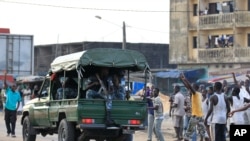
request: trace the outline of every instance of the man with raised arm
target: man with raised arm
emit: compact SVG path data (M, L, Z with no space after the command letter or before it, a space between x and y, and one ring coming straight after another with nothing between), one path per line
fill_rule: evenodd
M191 104L192 106L191 113L192 111L191 116L187 129L187 130L184 136L184 140L187 141L191 139L195 129L196 126L201 137L201 139L202 141L204 137L206 141L210 140L209 139L203 120L202 102L202 96L200 92L198 92L199 87L198 86L197 84L193 84L193 88L187 79L185 77L183 73L180 76L180 78L185 86L186 88L190 90L192 96L191 97Z
M7 130L7 136L10 136L11 133L11 137L16 137L15 132L16 123L17 117L17 111L19 107L21 101L21 97L19 93L16 89L17 89L15 82L9 86L7 86L6 78L7 74L7 71L4 71L4 87L6 94L5 114L5 116L4 117Z
M234 81L234 82L237 88L238 87L240 89L239 96L242 100L243 99L244 104L248 103L250 100L249 87L249 76L247 73L246 77L248 77L248 79L244 80L246 81L241 81L239 82L236 80L236 76L234 72L232 73ZM247 110L243 112L244 122L245 120L244 124L249 125L250 123L250 110Z

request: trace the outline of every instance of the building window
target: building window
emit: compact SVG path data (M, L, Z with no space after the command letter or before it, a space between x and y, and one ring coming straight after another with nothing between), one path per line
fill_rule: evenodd
M218 14L222 8L221 9L221 4L219 3L209 3L209 14Z
M193 48L197 48L197 37L195 37L197 36L193 37Z
M250 11L250 0L248 0L248 11Z
M248 47L250 47L250 32L248 35Z
M193 6L193 16L197 16L197 12L198 6L199 5L195 4Z

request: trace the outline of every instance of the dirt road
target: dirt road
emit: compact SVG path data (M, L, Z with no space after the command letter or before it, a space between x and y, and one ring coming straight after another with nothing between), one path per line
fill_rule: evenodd
M14 138L10 137L6 137L6 130L5 125L3 112L0 112L0 141L22 141L22 127L20 123L21 116L18 116L16 131L16 136L18 137ZM164 121L163 124L162 129L163 135L164 133L165 140L172 141L175 139L173 138L172 138L174 134L172 133L174 132L172 126L171 119L167 117ZM146 141L147 139L147 131L145 130L141 131L137 131L134 135L134 141ZM54 136L49 135L45 137L43 137L40 135L38 135L36 141L57 141L57 135L52 135ZM155 141L157 140L153 138L153 141Z
M19 115L17 120L16 131L16 138L6 137L6 130L4 118L4 113L2 112L0 112L0 141L22 141L22 127L20 123L21 116ZM163 120L162 131L164 135L165 139L165 140L172 141L174 141L173 135L174 137L174 132L172 124L172 119L170 118L166 115L164 121ZM137 131L134 135L134 141L146 141L147 139L147 130L143 130L141 131ZM52 135L54 136L49 135L45 137L40 136L42 135L37 135L37 137L36 141L57 141L57 135ZM168 97L167 97L164 95L160 95L163 103L164 103L164 112L167 113L168 109L169 111ZM153 135L153 140L151 141L156 141L156 140Z

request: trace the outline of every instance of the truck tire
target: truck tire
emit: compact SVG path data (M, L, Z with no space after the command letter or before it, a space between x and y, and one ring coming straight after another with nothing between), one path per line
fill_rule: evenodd
M71 122L67 122L66 119L62 119L59 125L58 132L58 141L74 141L75 139L75 129L72 123Z
M23 123L22 132L23 137L23 141L35 141L36 139L36 135L35 130L30 123L29 117L27 115L24 119Z

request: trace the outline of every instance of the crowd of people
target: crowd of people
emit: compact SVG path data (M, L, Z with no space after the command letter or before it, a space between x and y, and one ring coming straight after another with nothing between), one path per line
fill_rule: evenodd
M190 140L195 141L199 139L207 141L225 141L229 137L230 125L250 125L250 75L246 75L247 79L244 81L236 81L235 73L231 73L235 84L230 85L225 79L223 82L216 82L212 85L204 86L203 84L191 83L185 78L184 74L180 74L180 79L185 86L189 92L185 95L181 93L179 84L174 85L174 91L169 100L170 104L169 115L172 119L173 123L173 127L175 132L175 137L177 141L188 141ZM156 116L158 104L157 103L157 98L154 98L154 92L155 88L153 84L152 87L147 86L144 91L147 98L148 106L148 119L146 124L148 137L147 141L152 141L153 135L154 134L157 141L163 141L164 137L161 133L161 123L159 127L158 120L155 120L159 118Z
M180 74L180 79L188 90L190 92L184 96L180 91L180 86L176 85L174 87L174 92L171 96L169 101L170 103L170 109L169 114L172 118L175 132L177 140L179 141L183 140L186 141L190 140L195 141L198 139L198 133L201 140L212 141L226 141L226 139L229 135L230 125L250 125L250 84L250 76L246 75L247 79L244 81L236 81L235 73L231 73L234 80L234 85L229 85L225 79L223 82L215 82L213 86L203 87L203 85L197 85L196 83L190 84L190 82L185 78L184 74ZM149 141L152 139L148 139Z
M199 139L207 141L226 141L226 139L229 135L230 125L238 125L242 124L249 125L250 123L250 111L247 110L250 106L250 90L249 92L250 84L250 75L245 75L249 78L247 80L238 82L234 73L231 74L234 79L234 85L229 85L225 79L223 82L216 82L212 85L207 85L194 83L190 83L183 74L180 75L180 79L189 92L186 95L182 94L179 85L174 85L174 91L169 100L170 104L169 115L172 119L175 133L175 137L177 141L182 141L180 140L188 141L190 140L195 141ZM148 137L147 141L152 141L153 135L154 134L157 141L163 141L164 137L161 132L161 124L156 120L160 118L156 116L158 110L163 111L158 105L162 105L162 101L158 104L158 100L159 94L155 96L154 90L160 90L153 85L152 86L148 86L143 90L143 94L138 94L144 97L145 95L147 99L148 109L147 123L143 123L147 126L147 133ZM242 112L244 110L246 111Z
M201 140L210 141L226 141L230 129L230 125L250 125L250 75L246 75L247 79L244 81L237 81L234 73L231 74L234 79L234 85L229 86L228 81L219 82L215 82L213 86L206 87L203 85L199 85L195 83L190 83L186 78L184 74L180 74L180 79L189 92L185 95L180 92L180 87L178 84L174 86L174 91L169 100L170 104L169 116L172 117L176 140L180 141L182 140L186 141L190 140L195 141L198 139L198 135ZM112 75L111 79L107 79L110 77L108 68L104 68L92 76L90 76L87 82L86 93L86 99L101 98L106 100L106 120L108 126L115 126L115 122L111 119L112 99L129 100L135 100L131 97L129 92L122 89L120 82L123 75L120 75L120 72L116 73L111 73ZM7 136L15 137L15 127L17 111L21 104L21 102L25 103L36 96L38 90L38 86L35 86L33 92L28 85L25 88L21 89L14 83L8 86L5 78L4 83L4 92L5 98L4 100L5 106L4 110L5 114L5 120L7 132ZM161 128L164 117L163 113L164 109L163 103L159 95L160 91L158 88L153 85L151 87L147 86L144 91L143 98L146 99L148 106L147 122L145 124L147 127L147 133L148 137L147 141L152 141L153 135L154 134L158 141L165 141ZM102 96L100 90L104 91L106 94ZM101 87L105 85L105 90ZM4 72L6 77L7 72Z

